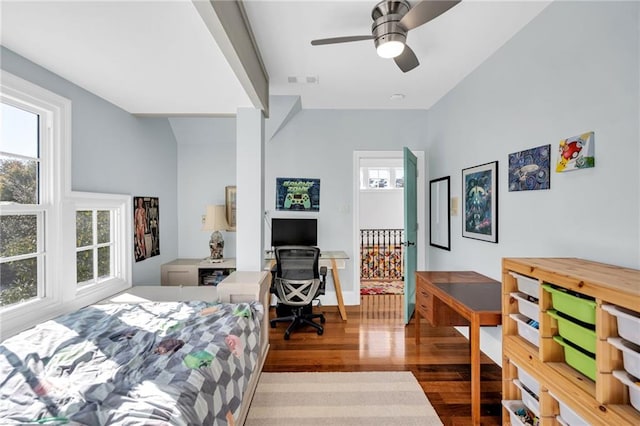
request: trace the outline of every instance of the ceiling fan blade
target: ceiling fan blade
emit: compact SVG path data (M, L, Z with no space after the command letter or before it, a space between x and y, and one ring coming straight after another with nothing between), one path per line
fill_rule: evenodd
M405 73L415 68L420 64L415 54L409 46L405 45L403 52L398 56L394 58L395 62L401 70Z
M341 43L359 41L366 40L370 40L374 39L373 35L362 35L360 36L348 36L320 39L312 40L311 45L315 46L320 45Z
M405 29L410 30L426 23L445 12L460 2L460 0L454 1L442 1L424 0L412 7L399 22Z

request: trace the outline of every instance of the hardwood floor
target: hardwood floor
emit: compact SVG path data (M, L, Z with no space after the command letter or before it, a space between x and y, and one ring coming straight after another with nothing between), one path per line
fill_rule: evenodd
M415 346L413 319L408 327L404 326L402 319L402 296L391 295L377 296L362 296L360 307L347 307L348 321L342 321L336 306L314 308L314 312L324 312L326 319L324 334L319 337L311 327L297 330L292 333L289 342L282 338L287 325L279 323L276 329L270 329L270 349L263 372L303 371L412 371L445 425L471 425L469 347L468 340L451 327L432 327L425 322L421 323L421 345ZM501 425L501 369L490 359L482 354L482 425ZM275 311L272 307L270 317L275 317Z

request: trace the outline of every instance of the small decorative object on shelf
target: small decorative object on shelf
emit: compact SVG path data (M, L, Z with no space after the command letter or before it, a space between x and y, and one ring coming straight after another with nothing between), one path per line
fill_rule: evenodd
M213 231L209 242L210 254L210 259L214 260L223 259L224 241L223 237L220 231L228 229L225 210L225 205L211 205L207 207L207 214L206 214L202 230L207 231Z

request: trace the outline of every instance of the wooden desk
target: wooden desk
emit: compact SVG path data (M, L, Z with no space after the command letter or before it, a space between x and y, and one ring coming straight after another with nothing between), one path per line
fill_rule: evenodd
M479 425L481 417L480 368L480 326L495 326L501 324L501 283L492 279L472 271L438 272L418 272L416 274L416 315L415 322L416 344L420 344L420 316L424 317L434 326L442 326L469 325L471 360L471 383L472 419L473 425Z

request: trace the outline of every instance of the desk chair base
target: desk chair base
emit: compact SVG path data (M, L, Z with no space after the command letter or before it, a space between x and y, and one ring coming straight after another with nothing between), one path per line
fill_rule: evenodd
M284 334L284 339L289 340L291 332L302 325L308 325L314 327L318 335L322 335L324 331L323 327L312 320L318 317L323 325L326 321L326 320L323 314L302 314L302 307L292 309L293 314L285 317L280 317L270 320L270 324L272 328L275 328L278 322L291 322Z

